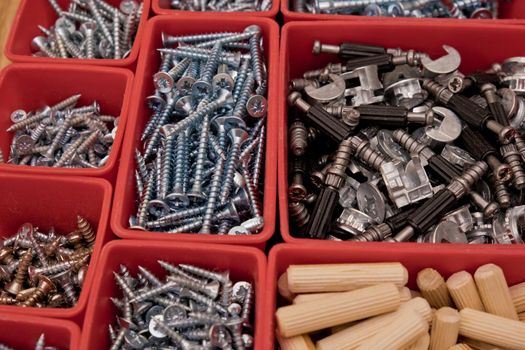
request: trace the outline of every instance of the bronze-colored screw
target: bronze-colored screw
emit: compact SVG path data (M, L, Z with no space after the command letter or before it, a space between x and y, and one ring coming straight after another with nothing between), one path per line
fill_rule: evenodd
M20 291L16 296L16 301L21 302L25 301L26 300L35 292L37 288L36 287L32 287Z
M1 296L3 297L0 297L0 305L14 305L17 301L13 298L5 296Z
M81 249L84 247L83 242L83 238L81 233L77 230L76 230L67 235L67 243L73 245L73 246L76 250Z
M66 302L65 299L65 297L61 294L53 294L49 296L48 297L48 305L49 307L53 307L55 308L64 306Z
M62 238L58 237L49 243L44 246L44 253L49 257L54 256L56 253L61 244L61 239Z
M92 227L87 221L87 220L80 216L77 216L77 222L78 230L82 236L85 242L87 242L89 246L93 246L95 239L95 232Z
M33 251L29 248L23 256L18 267L14 280L5 286L4 290L13 295L17 295L19 291L21 291L25 282L27 278L28 273L28 269L31 264L33 256Z
M38 286L31 296L25 301L22 304L23 307L29 307L34 306L41 301L42 301L45 296L56 290L54 283L48 278L44 276L40 276Z
M6 265L10 263L14 260L12 248L8 247L2 247L4 248L0 249L0 263Z

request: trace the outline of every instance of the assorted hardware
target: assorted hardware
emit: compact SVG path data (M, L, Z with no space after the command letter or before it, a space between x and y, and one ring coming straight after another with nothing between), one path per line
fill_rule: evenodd
M366 241L401 241L468 243L523 243L521 219L525 209L521 193L525 186L523 127L524 112L519 107L525 100L520 89L525 70L522 57L512 58L483 72L477 72L466 76L459 71L462 56L452 47L443 45L446 55L434 60L424 52L353 43L329 45L315 41L312 54L337 54L343 63L331 63L321 69L305 72L302 78L290 80L288 101L291 107L289 129L289 216L299 237L339 240Z
M216 0L193 1L185 0L171 0L171 8L179 10L202 12L242 12L265 11L269 11L272 6L272 0L237 0L233 1L223 0L218 1Z
M136 186L139 199L136 216L130 218L130 228L152 231L172 233L211 233L235 235L253 234L259 232L264 224L260 192L263 182L267 103L265 96L267 88L267 73L261 47L262 29L255 24L238 33L217 33L174 37L163 34L164 47L158 50L163 54L160 68L153 78L156 92L146 99L153 113L142 134L143 151L136 150Z
M3 244L0 250L0 286L3 292L0 298L0 305L9 305L27 307L34 307L67 308L75 306L86 275L95 240L96 232L85 218L77 216L77 227L73 232L63 236L56 233L54 229L50 229L47 234L41 232L29 223L22 225L14 236L3 239Z
M21 165L75 168L98 168L106 165L117 131L119 118L113 116L100 114L100 105L95 101L89 105L78 107L76 106L82 95L76 94L52 106L45 106L40 110L28 112L22 109L14 111L11 115L12 124L6 131L15 133L10 149L10 155L7 163Z
M298 12L308 12L318 14L329 14L371 16L405 17L424 18L453 18L490 19L498 17L498 0L492 0L405 0L399 1L387 0L291 0L291 10Z
M164 279L142 266L138 266L138 272L134 278L126 266L121 265L119 272L114 272L116 282L123 293L123 298L110 298L119 311L118 325L108 327L113 350L132 348L143 349L152 347L165 348L198 349L209 348L232 349L251 349L253 345L251 314L255 299L253 283L245 281L233 282L229 276L229 272L216 272L191 265L181 264L175 265L159 260L158 262L167 275Z
M38 27L44 36L36 36L30 44L35 56L56 58L97 59L121 59L129 56L138 28L139 23L143 13L143 4L133 0L122 0L118 8L111 5L104 0L71 0L67 9L62 9L56 0L48 0L50 5L59 18L55 22L49 29L39 25Z
M480 266L473 275L466 271L455 272L446 281L438 271L428 267L418 272L416 281L419 291L411 290L405 286L408 281L408 271L401 263L353 263L355 264L315 265L290 265L278 282L279 294L293 304L278 308L275 315L277 323L277 338L282 350L303 349L335 350L406 349L458 350L503 348L508 349L522 349L525 342L525 318L525 282L509 288L502 269L493 263ZM316 348L313 342L317 339Z

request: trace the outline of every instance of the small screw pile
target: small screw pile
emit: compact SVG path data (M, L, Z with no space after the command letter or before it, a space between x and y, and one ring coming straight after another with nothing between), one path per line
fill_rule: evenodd
M164 48L158 50L163 54L160 70L153 77L156 88L155 94L147 98L153 113L142 134L143 152L136 150L136 185L139 199L136 216L130 218L130 228L152 231L174 233L212 233L236 235L257 233L264 225L260 196L264 165L265 124L267 109L266 93L267 85L266 70L260 44L262 35L261 28L253 24L240 33L219 33L173 37L163 35Z
M36 344L34 350L58 350L58 348L45 345L45 335L43 332L38 339ZM17 349L10 347L6 345L0 344L0 350L17 350Z
M370 16L406 17L425 18L459 18L486 19L497 18L498 0L405 0L401 1L385 0L291 0L291 10L298 12L307 12L323 14L336 14Z
M525 206L522 191L525 187L525 149L524 136L525 104L523 84L525 70L522 57L509 59L486 70L466 75L459 71L461 56L453 47L443 45L447 54L435 60L423 52L355 43L328 45L316 41L313 46L313 55L336 54L343 60L319 69L305 72L302 78L290 80L289 147L289 215L293 225L292 234L301 237L333 240L450 243L488 243L523 244Z
M144 267L139 266L137 274L134 278L126 266L120 265L120 272L114 272L115 280L124 294L122 299L110 298L119 311L118 325L109 327L110 338L112 343L111 350L125 349L129 348L142 349L152 346L163 348L200 349L207 348L236 349L249 349L253 347L252 328L250 319L254 300L254 288L251 283L244 281L235 283L230 280L228 272L216 272L185 264L175 265L159 260L158 262L168 274L163 280Z
M22 225L16 234L3 240L3 245L0 251L0 287L3 291L0 296L0 305L10 305L26 307L41 307L64 308L71 307L75 305L86 274L95 239L95 232L91 225L84 218L77 216L77 229L66 236L58 235L52 228L47 235L28 223Z
M171 6L173 9L190 11L199 11L204 12L208 11L219 12L243 12L264 11L268 11L272 6L272 0L265 0L261 1L251 0L237 0L233 1L221 0L220 1L214 0L208 1L208 0L196 2L197 1L181 0L171 0Z
M122 0L118 9L103 0L72 0L67 10L61 8L55 0L48 0L51 6L58 16L54 26L47 28L39 26L40 31L46 36L38 36L33 39L31 46L35 56L55 58L100 59L119 59L126 58L131 50L143 12L143 4L133 0Z
M116 135L119 118L100 114L100 106L96 101L87 106L75 107L82 95L76 94L51 107L45 106L40 110L28 112L21 109L14 111L11 115L12 125L6 131L15 133L10 149L10 156L7 163L21 165L75 168L96 168L104 166L108 159Z

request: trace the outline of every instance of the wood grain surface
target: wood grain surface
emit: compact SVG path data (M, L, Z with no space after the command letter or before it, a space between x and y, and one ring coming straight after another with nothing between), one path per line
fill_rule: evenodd
M10 63L4 55L4 49L7 38L9 34L12 22L17 10L19 4L21 0L0 0L0 69Z

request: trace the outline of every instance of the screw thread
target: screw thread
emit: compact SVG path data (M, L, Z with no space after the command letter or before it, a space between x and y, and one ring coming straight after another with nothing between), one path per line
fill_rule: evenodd
M245 180L245 187L248 194L250 205L250 209L254 217L262 217L261 203L259 197L257 188L252 179L247 169L243 168L243 173Z
M222 175L224 168L225 161L223 158L219 158L217 162L215 170L213 174L209 190L208 202L207 203L202 223L201 233L209 233L211 230L211 225L213 216L217 202L220 192Z
M222 186L222 190L219 197L219 203L225 204L231 192L233 186L233 182L236 168L239 162L240 157L240 153L241 143L233 143L231 147L230 152L227 163L225 167L224 176L224 180Z
M264 164L265 160L264 155L265 151L266 135L266 128L264 125L260 132L259 142L256 149L254 165L253 172L253 184L258 188L261 183L261 179L263 175Z
M249 70L250 69L249 62L248 60L244 60L239 69L238 74L236 78L232 94L234 100L237 101L240 94L243 89L244 84L246 79L247 79Z
M72 259L67 261L51 265L46 266L48 267L43 267L34 269L34 274L37 275L53 275L68 270L72 268L78 264L83 262L84 259Z
M145 141L155 130L156 129L162 115L163 111L162 109L157 109L154 113L148 122L141 136L141 141Z
M161 135L160 132L161 127L165 125L168 121L172 113L175 103L175 99L173 98L168 100L160 116L158 121L155 126L150 139L146 147L144 154L144 158L146 159L152 156L160 140Z
M180 226L175 227L166 232L170 233L184 233L191 232L199 228L203 225L203 222L200 217L198 217L193 219L190 222Z
M170 273L174 275L177 275L185 278L185 279L193 281L193 282L202 283L202 281L190 275L180 268L176 266L161 260L156 261L161 265L162 269L163 268Z
M122 44L126 47L130 47L132 46L132 42L133 36L135 32L135 28L137 23L137 19L141 19L138 15L137 9L134 9L126 18L124 21L124 29L122 37Z
M154 297L158 296L167 292L179 289L179 288L176 283L170 282L168 282L160 286L156 287L155 287L146 292L140 293L130 300L131 303L136 302L140 302L146 300L148 300Z
M182 345L187 343L187 342L178 332L173 330L165 323L161 320L156 318L152 318L156 324L159 329L164 333L176 344L184 348L186 348Z
M250 72L245 80L242 90L236 102L235 107L232 113L232 115L243 119L246 114L246 104L252 93L255 84L254 75Z
M39 122L47 116L44 114L38 114L36 115L28 118L12 125L7 129L5 130L8 132L12 132L24 129L25 128L33 125Z
M33 252L31 248L29 248L24 255L20 261L18 265L17 271L15 276L14 281L19 284L23 284L26 279L28 275L28 269L31 264L33 257Z
M288 205L290 217L297 227L301 228L307 225L310 219L310 213L308 209L303 203L299 202L290 202Z
M66 48L63 37L57 32L55 30L55 39L60 57L63 58L68 58L68 56Z
M515 187L520 190L525 188L525 172L522 166L522 161L521 154L519 153L515 144L509 144L505 145L502 145L500 149L501 150L501 154L505 161L509 166L513 175L512 182Z
M141 273L147 280L147 281L155 287L159 287L163 284L162 283L152 272L145 268L141 266L138 267L138 268Z
M400 144L404 148L411 153L420 154L427 146L421 143L405 131L401 129L396 129L392 135L394 140Z
M352 143L352 147L355 152L355 156L357 157L364 163L368 166L378 171L380 170L381 165L387 161L386 157L372 149L368 141L365 141L355 136L350 139Z
M109 41L112 46L114 45L113 38L101 14L94 1L95 0L87 0L87 5L94 18L101 30L105 38Z
M162 161L161 173L159 187L159 191L158 198L164 199L171 190L171 180L173 172L175 168L175 160L174 155L175 143L176 135L171 136L167 137L165 147L161 157Z
M42 122L40 123L39 123L37 127L32 131L30 136L33 141L38 141L46 129L46 124Z
M202 193L202 183L204 172L204 167L207 153L207 149L209 134L209 129L210 119L209 115L206 115L203 120L201 127L201 132L199 142L197 157L195 168L195 172L193 185L191 191L195 193Z
M185 218L190 217L198 216L203 214L206 208L207 207L203 206L198 207L184 210L167 215L157 220L148 222L146 224L146 228L160 228L170 226L176 223L180 220Z
M52 166L55 167L61 167L65 165L74 155L77 151L78 147L84 142L84 138L83 137L79 137L79 138L69 145L64 152L57 162Z
M31 307L36 305L39 301L43 299L46 294L41 288L37 288L30 297L23 302L21 306L26 307Z
M63 13L62 9L61 8L58 4L56 0L48 0L48 1L50 5L59 17L62 17Z
M178 36L164 36L164 46L170 46L179 43L185 42L189 43L193 43L203 41L209 41L227 37L228 37L237 33L231 32L220 32L218 33L214 33L194 35Z
M86 219L80 216L77 216L77 224L78 230L82 236L84 240L88 243L89 247L93 245L95 240L95 231Z
M121 45L120 30L119 11L115 9L113 17L113 30L114 54L114 58L116 59L120 59L122 55L121 52Z
M212 47L218 44L224 45L224 44L243 41L248 39L252 36L252 32L245 32L243 33L237 33L213 40L206 41L202 43L195 45L198 47Z
M185 152L187 149L187 145L188 139L187 141L186 133L182 133L177 136L176 155L175 167L174 186L174 192L183 192L183 178L185 177L184 166L184 162L186 157Z
M264 82L263 73L263 67L260 50L261 33L260 28L256 27L258 29L252 31L252 35L249 39L249 45L250 49L249 50L251 58L252 63L252 67L253 73L255 80L259 86Z
M148 204L153 197L154 191L156 184L156 178L153 170L148 177L144 190L140 199L139 205L137 211L137 225L141 227L145 227L146 222L148 213L147 212L147 208Z
M200 80L207 82L211 82L219 64L219 58L222 52L222 47L220 43L216 43L213 47L212 51L206 64L204 70L201 74Z
M115 280L119 287L127 298L131 300L131 299L135 298L135 293L126 282L123 277L118 274L115 272L113 272Z
M61 285L62 288L64 292L65 298L69 301L70 305L76 305L76 304L78 300L76 296L76 293L75 288L71 282L72 281L63 281Z
M110 348L110 350L119 350L123 344L124 342L125 335L127 334L127 329L123 327L123 328L120 329L117 335Z

